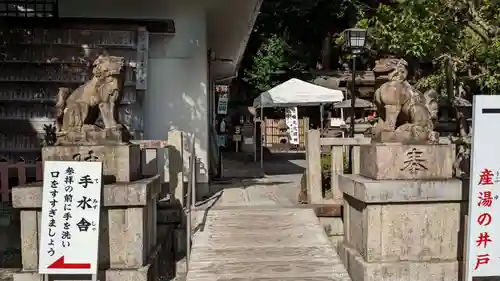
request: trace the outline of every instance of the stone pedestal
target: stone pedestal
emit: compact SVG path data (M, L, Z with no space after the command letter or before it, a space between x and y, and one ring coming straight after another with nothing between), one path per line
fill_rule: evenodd
M139 281L151 281L156 280L158 268L157 263L157 256L161 249L157 241L157 202L161 189L160 179L159 175L147 178L139 179L140 171L140 152L138 146L83 146L79 147L55 147L44 149L43 154L44 160L66 160L74 154L78 154L87 157L94 155L100 158L92 160L104 162L104 174L115 178L118 182L105 184L102 191L99 243L99 273L101 280L112 281L130 280ZM14 274L14 281L39 281L41 277L36 273L38 269L38 244L40 231L42 199L42 183L35 183L29 185L14 187L12 193L13 207L21 209L22 272ZM73 276L71 280L82 279L86 276L78 277ZM58 275L58 280L63 278Z
M98 161L103 162L103 180L106 182L131 182L139 179L140 175L141 153L139 145L92 146L60 146L46 147L42 149L42 160L63 161Z
M459 263L463 254L464 221L467 205L466 198L468 189L463 189L461 180L451 178L451 165L444 164L438 168L431 163L427 164L427 159L436 160L440 163L446 163L453 160L434 158L440 156L448 155L450 148L445 146L397 145L393 144L391 149L387 149L387 145L372 145L361 148L361 162L365 166L360 169L364 175L340 175L340 186L344 196L344 240L338 244L339 253L353 281L380 281L384 280L397 281L432 281L436 280L453 281L459 278ZM399 162L407 161L405 151L425 151L421 154L423 161L416 161L424 166L414 171L402 171ZM389 178L381 180L377 178Z
M377 144L360 146L360 174L366 177L379 180L397 180L416 179L435 180L448 179L452 177L453 165L455 158L455 150L454 145L447 144L445 145L404 145L396 143L388 143L386 144Z

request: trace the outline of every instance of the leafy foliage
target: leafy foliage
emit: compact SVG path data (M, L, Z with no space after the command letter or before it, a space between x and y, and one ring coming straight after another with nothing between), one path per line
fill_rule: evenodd
M365 18L357 22L367 25L371 30L371 38L373 42L373 50L379 56L394 55L406 58L410 61L415 61L419 64L426 63L433 63L432 69L420 77L417 86L424 89L432 88L450 93L446 83L451 79L455 85L460 81L469 81L481 91L486 92L494 92L500 89L500 27L500 6L494 1L486 0L478 5L477 0L422 0L418 1L402 0L394 3L377 5L375 16Z
M253 92L266 90L292 75L299 76L315 68L324 50L323 39L329 37L337 47L332 48L332 55L339 57L339 65L348 58L348 54L339 48L342 41L341 30L355 26L369 29L371 36L371 52L368 56L374 59L390 55L404 57L410 64L410 73L417 81L417 85L422 91L433 87L444 96L450 95L452 86L464 81L477 92L494 93L500 89L500 2L493 0L357 0L353 1L345 0L334 1L328 0L265 0L247 51L256 56L246 56L242 65L244 80Z
M373 20L375 45L379 48L388 52L401 56L411 56L419 58L430 58L438 56L444 52L450 51L453 46L449 44L458 34L459 30L454 23L453 16L443 11L443 7L439 4L439 0L426 0L422 1L406 1L402 4L391 6L382 4L378 8L376 17Z
M255 94L270 88L291 76L299 77L315 68L321 58L324 47L323 40L330 38L336 33L355 23L357 18L351 15L358 15L362 0L310 0L306 1L300 0L265 0L263 4L247 49L247 54L243 60L241 69L242 79L249 87L251 92ZM375 3L376 0L364 0L364 2L371 1Z
M322 172L328 174L331 172L331 156L332 158L331 152L326 153L328 154L323 154L321 157L321 162ZM349 161L348 156L345 152L343 155L343 169L346 170L347 170L349 166Z
M277 35L271 35L260 47L252 59L253 63L250 69L244 71L244 81L254 86L254 88L260 92L266 91L271 87L278 85L282 80L278 78L283 74L300 70L302 66L300 62L294 60L294 54L292 48L287 44L285 40Z

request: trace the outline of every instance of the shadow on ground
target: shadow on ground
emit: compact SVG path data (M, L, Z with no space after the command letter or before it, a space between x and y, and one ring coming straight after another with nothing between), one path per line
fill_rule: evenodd
M305 169L305 153L301 152L272 152L266 149L264 151L263 171L262 172L259 154L256 162L253 154L243 153L225 152L223 155L223 174L224 178L240 179L251 178L261 178L263 175L268 176L279 175L302 174Z

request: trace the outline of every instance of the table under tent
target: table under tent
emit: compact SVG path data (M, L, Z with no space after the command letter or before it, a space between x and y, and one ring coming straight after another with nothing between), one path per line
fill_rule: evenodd
M254 99L253 106L255 109L260 111L260 118L261 126L263 126L264 108L295 108L301 106L319 106L321 112L324 105L328 104L341 102L344 98L343 91L326 88L294 78L291 79L264 92ZM263 148L266 129L261 127L260 152L260 167L263 172ZM254 150L254 161L257 162L257 134L255 133ZM257 132L256 128L255 126L253 131ZM297 110L294 114L298 115ZM322 119L320 123L324 123ZM258 123L254 122L254 126ZM321 119L323 116L321 113ZM298 116L294 117L298 119Z

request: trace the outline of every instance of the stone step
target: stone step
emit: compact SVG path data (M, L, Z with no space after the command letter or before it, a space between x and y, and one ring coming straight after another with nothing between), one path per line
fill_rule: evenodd
M214 223L207 224L210 230L217 231L224 231L248 233L251 232L269 231L269 225L265 223L259 222L250 222L244 225L235 223L214 224ZM318 225L315 223L308 223L300 224L285 222L280 222L273 225L272 231L279 232L287 230L295 230L307 228L310 229L314 229Z
M292 247L298 243L305 247L312 247L325 245L325 242L329 244L327 237L323 235L323 238L319 239L314 238L313 236L307 237L304 239L300 239L296 237L273 237L273 236L257 238L252 240L240 239L215 239L199 236L194 239L193 248L195 247L219 249L241 247L243 243L247 247L263 248L268 247L278 246L283 247Z
M302 230L294 232L292 231L283 231L283 233L268 231L270 232L246 233L240 233L214 232L210 231L206 234L210 239L214 243L223 243L229 239L236 241L240 241L243 243L246 241L261 242L265 244L270 243L277 243L274 245L280 245L277 244L286 241L290 241L290 243L298 242L298 243L304 240L310 240L315 239L319 241L324 241L326 237L324 233L317 233L305 232Z
M320 259L315 259L311 260L289 261L285 262L281 261L251 262L242 261L236 262L214 262L198 263L190 265L189 271L187 276L189 280L193 275L197 278L203 277L222 276L263 277L310 277L314 276L329 277L336 275L341 275L341 273L336 273L335 268L343 270L343 265L340 261L334 262L332 260Z
M213 280L222 281L333 281L350 280L349 277L342 276L340 280L338 276L310 276L278 277L267 277L237 276L238 277L233 276L201 277L197 277L196 280L201 281L215 281ZM181 280L185 281L185 279Z
M242 260L256 261L297 260L326 257L329 259L337 253L331 248L322 246L308 247L297 246L295 247L276 247L254 248L249 247L247 248L224 248L218 249L202 248L198 248L192 253L191 258L192 259L200 261L209 261L234 262Z

